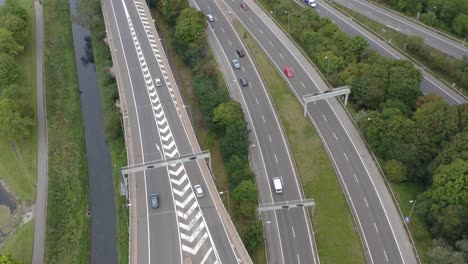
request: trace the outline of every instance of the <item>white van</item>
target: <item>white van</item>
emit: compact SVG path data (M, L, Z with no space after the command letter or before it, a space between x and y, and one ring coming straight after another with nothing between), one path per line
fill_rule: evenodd
M283 185L281 179L279 177L275 177L272 179L273 185L275 192L276 193L278 194L283 192L283 187L282 189Z

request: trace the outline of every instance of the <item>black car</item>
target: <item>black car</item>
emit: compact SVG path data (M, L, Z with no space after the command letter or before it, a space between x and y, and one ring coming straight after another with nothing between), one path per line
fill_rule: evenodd
M151 207L154 209L159 208L160 204L159 199L159 195L157 194L152 194L151 197Z
M244 50L241 48L237 48L236 51L239 57L244 57L245 55Z
M240 83L242 87L246 87L248 86L248 82L246 78L244 77L240 77Z

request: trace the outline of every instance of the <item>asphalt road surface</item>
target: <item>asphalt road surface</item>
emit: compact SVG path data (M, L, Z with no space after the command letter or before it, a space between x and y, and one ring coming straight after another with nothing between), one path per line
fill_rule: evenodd
M365 0L335 0L333 1L384 25L405 35L414 35L421 36L426 44L436 49L457 59L463 59L464 56L468 56L468 48L461 42L438 32L423 25L401 15L396 12Z
M309 104L308 110L310 118L318 130L327 150L332 157L332 162L343 186L353 212L356 216L356 221L363 237L363 241L370 263L417 263L412 246L404 228L401 217L396 207L380 173L359 134L340 104L334 99ZM251 9L244 11L239 8L240 0L227 0L226 2L216 1L219 4L225 3L229 8L222 10L226 13L235 14L257 40L273 62L275 67L282 72L284 66L290 66L295 76L289 79L285 78L289 86L298 99L302 102L303 95L328 89L321 77L289 39L259 6L250 0L245 0ZM211 7L211 11L216 18L222 16ZM210 0L210 6L216 5L214 0ZM233 41L234 37L227 36L228 40ZM222 26L227 28L227 24Z
M260 203L268 203L303 199L302 193L284 134L271 102L266 88L260 79L257 71L253 65L249 55L235 31L221 11L219 6L212 2L205 0L196 0L195 6L206 14L214 14L214 21L209 23L208 36L214 43L210 45L214 52L219 55L218 63L224 75L226 83L230 88L230 95L244 106L244 110L251 129L251 165L256 175L257 188L259 189ZM264 213L262 219L267 240L269 263L319 263L308 214L303 208ZM272 177L281 177L284 187L283 194L275 194L272 188ZM244 76L249 82L248 87L241 87L238 80ZM239 57L236 52L236 48L242 48L246 53L246 57ZM232 62L236 58L240 63L240 69L234 69Z
M221 202L212 182L205 179L210 176L204 166L200 166L201 162L191 162L154 169L132 175L135 185L131 186L136 199L131 205L134 214L131 218L133 234L131 238L131 263L239 263L241 258L243 263L251 263L238 237L232 235L230 226L221 220L224 208L219 206ZM144 1L121 0L104 2L105 11L110 19L108 31L114 52L119 85L128 106L124 114L124 121L132 136L126 144L131 145L134 163L138 163L171 158L193 153L196 148L189 139L190 123L183 106L178 99L177 87L162 49L149 12ZM160 196L160 209L151 209L150 195L156 193ZM192 185L201 184L205 191L205 197L197 198L193 192ZM161 87L156 87L155 78L161 79Z
M356 23L333 8L325 2L322 1L317 5L316 10L320 16L326 17L330 19L345 33L350 36L360 35L367 40L370 46L383 56L393 59L404 59L406 58L388 44L367 31ZM466 103L466 99L462 96L448 87L443 83L430 74L422 68L416 65L414 66L420 70L423 76L423 80L421 84L421 89L424 94L434 93L446 99L450 105L455 105ZM311 8L302 3L298 3L305 8Z

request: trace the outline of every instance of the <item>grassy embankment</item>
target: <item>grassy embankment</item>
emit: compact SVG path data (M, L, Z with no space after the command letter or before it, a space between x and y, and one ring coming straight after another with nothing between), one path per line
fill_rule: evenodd
M44 2L45 48L45 82L47 101L48 133L49 146L48 181L48 199L45 252L44 263L87 263L89 259L89 219L87 215L88 207L88 180L84 140L84 133L81 112L71 28L71 19L68 0L49 0Z
M15 141L14 150L10 143L4 138L0 138L0 174L2 178L9 186L14 194L19 198L20 202L19 206L29 206L34 202L36 193L36 172L37 150L37 135L36 126L32 126L31 135L27 140ZM33 118L36 119L36 96L35 41L35 20L34 7L32 1L26 0L18 0L17 3L26 9L29 16L30 32L28 37L25 41L24 50L14 58L20 67L21 74L18 83L21 89L20 93L23 99L28 101L33 111ZM33 231L33 222L19 226L15 233L5 243L0 250L0 252L11 252L18 261L26 263L30 262L32 257Z
M309 120L303 117L303 109L284 81L255 41L240 23L236 22L234 25L253 56L257 67L262 76L269 76L265 80L286 133L299 173L306 198L314 198L316 202L315 216L312 218L319 255L322 263L365 263L364 252L359 239L359 235L353 221L352 216L335 173L315 128Z
M442 52L423 43L421 44L422 49L426 50L435 57L441 59L445 59L447 63L438 62L434 60L428 59L432 56L422 56L411 49L407 49L405 43L407 42L405 35L395 30L358 13L339 4L333 2L332 5L336 7L343 13L351 17L362 25L363 25L373 33L386 41L391 45L398 47L401 50L403 50L413 58L437 75L436 77L450 84L456 83L456 90L462 93L466 96L468 96L468 87L463 87L461 80L446 73L449 65L451 70L455 64L460 63L457 59L451 57Z
M102 102L105 124L105 133L109 144L113 167L114 188L117 217L117 244L119 263L128 263L129 252L128 229L128 207L125 206L126 204L125 196L120 196L120 168L127 165L127 156L123 131L121 125L121 115L116 106L116 101L119 97L117 85L115 80L108 72L109 67L113 65L109 47L104 43L105 29L104 21L102 20L93 28L91 28L93 50ZM102 17L102 13L98 14Z
M172 35L170 30L156 11L153 8L152 13L158 31L164 42L171 66L186 105L190 105L190 109L194 128L199 144L203 150L209 149L211 154L213 173L216 179L215 183L219 191L229 190L229 179L216 133L206 126L206 121L203 116L201 111L199 102L194 94L192 80L192 69L185 64L180 56L170 44L172 41ZM241 237L247 230L248 226L245 226L242 217L236 216L241 214L235 212L235 206L231 200L232 220ZM266 263L265 247L262 242L251 256L254 263L258 264L262 264ZM227 93L227 89L221 73L216 66L217 86L224 90L222 91ZM207 64L218 65L212 53L208 51L205 58ZM228 200L224 193L221 197L226 208Z

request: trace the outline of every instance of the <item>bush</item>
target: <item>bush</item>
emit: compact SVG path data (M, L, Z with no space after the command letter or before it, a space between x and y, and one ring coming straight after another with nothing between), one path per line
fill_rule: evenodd
M119 139L123 137L123 130L121 122L121 113L117 111L111 111L113 112L109 112L109 116L105 120L104 128L106 137L108 141Z
M262 242L263 238L263 233L262 226L261 222L257 221L255 221L249 225L249 228L247 232L243 235L242 239L246 248L250 255L251 254L252 254L260 244Z
M401 163L400 161L394 160L390 160L386 162L385 163L383 169L385 173L387 178L391 181L396 183L400 183L406 181L407 179L407 170L406 166Z
M14 58L6 54L0 54L0 93L3 88L8 86L14 83L18 80L20 72L19 65L15 62Z

